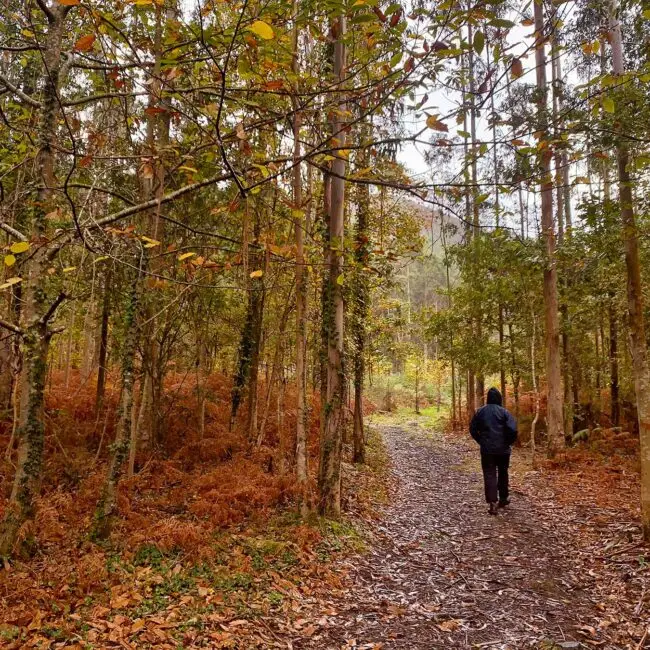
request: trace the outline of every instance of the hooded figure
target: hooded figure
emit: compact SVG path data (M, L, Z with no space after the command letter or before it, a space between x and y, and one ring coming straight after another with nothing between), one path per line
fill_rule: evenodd
M470 424L470 434L480 445L486 501L490 504L490 514L497 515L497 508L507 506L509 502L508 485L508 471L512 444L517 440L517 425L515 419L502 405L502 396L498 389L492 387L487 394L487 404L475 412Z

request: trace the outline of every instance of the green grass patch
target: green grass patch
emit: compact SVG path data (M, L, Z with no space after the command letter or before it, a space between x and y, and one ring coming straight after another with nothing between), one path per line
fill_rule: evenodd
M443 427L448 417L448 410L447 406L443 405L439 408L436 406L429 406L421 409L419 415L413 408L405 407L400 407L392 412L386 412L374 413L367 418L369 424L373 424L391 426L404 426L412 423L426 429L439 429Z

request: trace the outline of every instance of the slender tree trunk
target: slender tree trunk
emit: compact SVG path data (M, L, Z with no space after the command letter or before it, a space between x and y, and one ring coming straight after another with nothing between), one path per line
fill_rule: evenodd
M506 370L504 356L505 358L504 333L503 305L499 304L498 309L498 329L499 351L500 388L502 395L504 408L507 407L507 401Z
M0 558L11 555L20 526L34 514L34 500L39 490L44 444L44 424L43 420L44 394L47 371L49 344L52 333L48 328L48 323L61 299L50 305L47 296L48 283L46 269L48 264L47 249L43 246L34 251L23 269L21 321L23 361L21 388L20 422L16 432L19 451L11 496L0 525ZM54 184L54 150L59 109L58 92L61 73L64 24L70 6L54 6L48 16L48 29L42 56L43 63L42 76L43 100L37 134L38 146L36 165L39 186L29 213L30 230L29 237L32 241L47 241L47 214L52 207L52 188Z
M536 375L536 364L535 360L536 354L536 348L535 344L536 336L536 317L533 310L532 315L531 355L531 374L533 387L534 401L534 417L531 424L531 433L530 442L533 468L536 466L536 426L539 419L540 405L540 401Z
M444 259L446 278L447 300L447 309L451 311L452 307L451 285L450 276L450 263L448 253L445 224L443 216L441 212L441 238L443 246ZM458 413L458 419L460 420L462 416L462 412L459 404L458 412L456 408L456 392L455 379L455 362L452 354L451 365L451 389L452 411L452 424L455 425ZM453 349L454 338L452 330L449 336L450 349Z
M298 98L294 95L292 99L293 116L294 162L292 185L295 220L296 254L296 269L295 273L296 289L296 382L297 404L296 435L296 475L301 496L301 509L306 512L306 490L308 478L307 441L308 416L307 393L307 348L308 282L304 243L304 236L309 226L309 207L305 211L302 188L301 143L300 139L301 117ZM299 11L299 0L293 0L292 4L294 19L292 35L293 46L292 69L297 78L300 74L299 41L299 28L297 18Z
M643 536L646 541L650 540L650 369L648 364L643 305L643 292L640 269L639 238L633 199L631 181L628 167L630 160L629 152L625 138L619 138L617 142L617 158L619 182L619 199L620 203L627 275L627 295L630 341L639 426L641 473L641 503ZM619 76L625 73L620 22L617 15L618 9L616 0L609 0L609 28L614 76Z
M328 359L327 355L328 345L328 335L330 323L328 319L329 307L329 288L325 265L321 274L321 343L319 357L320 409L320 438L323 439L326 419L327 390L328 380ZM323 211L322 215L323 241L323 260L328 261L330 253L331 175L325 170L323 176Z
M109 268L105 274L100 333L98 360L98 372L96 392L95 409L96 413L99 414L103 406L105 391L107 370L108 346L108 329L110 313L110 299L112 288L112 279L113 277L112 268Z
M453 357L451 363L451 391L452 413L452 426L456 426L455 425L457 421L456 408L456 397L455 364Z
M541 187L542 215L542 234L545 246L546 258L544 276L545 320L546 338L547 417L548 425L548 453L551 458L558 450L564 447L562 393L559 320L558 316L559 306L555 252L555 233L553 215L553 186L550 168L551 151L547 146L540 154L542 176ZM538 129L542 135L542 140L549 144L547 105L546 60L543 4L537 1L534 5L535 27L535 45L538 103Z
M133 412L135 360L138 337L137 316L140 304L141 276L142 260L138 259L136 266L138 270L134 272L124 319L125 338L123 344L121 368L122 378L121 399L117 417L116 435L107 472L100 499L96 507L91 535L95 539L105 539L110 534L112 523L117 507L117 490L130 447L133 424Z
M520 395L519 391L520 381L520 373L517 365L515 340L513 326L511 319L508 322L508 335L510 344L511 366L511 375L513 390L513 394L515 402L515 414L516 418L519 418L520 410Z
M324 317L327 323L327 381L325 410L323 414L325 421L321 443L318 483L319 487L319 510L321 514L338 518L341 507L341 471L344 377L343 363L344 321L343 291L339 280L343 264L345 184L346 161L343 153L334 151L332 165L331 192L329 223L328 290L329 299ZM343 91L342 82L346 73L346 50L345 46L346 16L340 16L332 22L333 50L333 75L339 91ZM340 99L337 111L332 111L332 138L336 146L345 145L345 132L342 120L346 107L343 93L339 92Z
M472 217L472 201L470 189L470 171L468 162L470 154L469 147L467 109L468 102L467 97L467 82L463 78L462 91L462 101L464 109L463 114L463 130L465 134L463 138L463 148L465 161L463 170L465 186L465 235L468 241L472 242L473 231L470 225ZM475 390L475 376L473 368L467 368L466 379L467 379L466 400L466 409L470 419L476 409ZM465 68L465 53L461 57L463 70Z
M97 327L96 300L95 295L96 273L93 267L93 273L91 291L88 308L84 316L84 323L83 327L84 333L84 343L81 364L81 373L80 377L81 385L85 385L88 381L94 369L95 359L95 352L97 347L95 339Z
M366 322L368 314L368 303L369 295L367 267L369 266L369 242L368 229L370 213L370 200L369 185L359 184L357 188L357 218L355 238L355 278L353 290L352 318L354 346L353 351L354 382L353 453L353 463L365 463L365 436L363 416L363 392L365 373ZM367 153L362 149L359 154L358 167L362 169L367 166ZM366 125L362 125L360 134L363 146L368 135L368 129Z
M246 428L249 440L255 440L257 433L258 387L259 389L259 365L262 354L262 334L265 296L263 280L258 284L262 285L256 290L254 314L255 314L250 368L248 378L248 406Z
M609 308L609 336L610 344L609 348L610 370L610 415L613 426L618 427L620 424L620 408L619 385L618 343L618 326L616 313L612 304Z
M280 374L280 367L283 356L283 352L285 344L284 340L286 329L293 306L292 295L293 287L291 287L280 319L278 333L278 340L275 348L271 371L271 375L267 382L267 394L262 418L257 435L256 447L260 447L263 443L270 406L272 388L276 383ZM289 459L283 457L283 462L286 470ZM284 445L288 456L290 447L289 445ZM285 435L280 431L278 431L279 436Z
M480 207L477 199L479 194L478 177L478 150L476 126L476 119L477 115L474 49L469 47L468 62L469 60L469 68L470 124L471 146L472 212L473 236L473 244L475 248L475 264L478 269L478 261L481 232L480 223ZM484 404L485 390L483 368L477 368L475 377L476 385L475 390L473 408ZM482 314L480 310L475 313L475 330L477 343L482 346ZM468 42L473 44L474 36L473 27L470 21L468 25ZM478 273L474 273L477 286L480 281Z
M563 300L560 306L562 318L561 338L562 352L563 403L564 407L563 416L564 421L563 426L565 438L571 434L573 429L573 412L571 396L570 356L569 321L569 307ZM561 126L559 114L561 106L561 60L559 30L556 9L553 18L552 38L551 42L552 100L554 135L555 142L560 143L559 130ZM556 215L558 235L558 242L561 248L564 240L565 224L565 210L569 209L565 200L568 194L568 189L565 185L565 175L567 162L565 151L556 144L554 156L556 195Z
M239 408L246 392L246 386L248 383L248 395L249 403L247 416L248 434L250 440L255 440L255 433L253 429L256 404L257 377L259 366L260 351L265 293L264 281L263 276L252 278L249 286L247 307L245 323L240 342L238 357L238 364L233 383L231 402L230 430L233 429ZM252 257L252 263L255 267L254 271L261 270L262 261L260 254L256 253ZM255 238L258 242L260 232L259 227L259 221L255 224Z

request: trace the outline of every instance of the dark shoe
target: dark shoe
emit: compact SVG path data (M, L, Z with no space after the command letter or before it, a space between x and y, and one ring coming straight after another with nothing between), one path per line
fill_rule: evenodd
M498 506L499 508L503 508L507 507L510 503L510 498L504 500L500 500Z
M492 502L494 503L490 503L489 512L490 515L497 515L498 513L498 506L497 502Z

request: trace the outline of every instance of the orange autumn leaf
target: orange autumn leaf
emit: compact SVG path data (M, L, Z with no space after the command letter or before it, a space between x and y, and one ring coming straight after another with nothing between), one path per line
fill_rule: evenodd
M84 52L89 51L93 47L96 37L94 34L89 34L80 38L75 42L74 46L74 50Z

